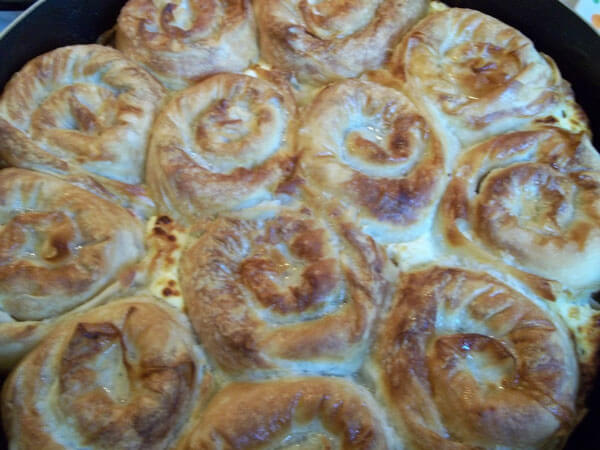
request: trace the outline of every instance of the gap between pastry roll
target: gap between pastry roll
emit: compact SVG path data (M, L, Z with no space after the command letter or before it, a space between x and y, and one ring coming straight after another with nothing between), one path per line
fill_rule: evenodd
M398 90L365 80L347 80L329 85L321 91L305 112L298 139L299 159L297 175L301 182L302 193L309 204L321 209L340 208L364 231L382 243L411 241L430 230L437 203L448 178L446 171L447 158L445 148L437 137L437 130L407 97Z
M427 12L428 0L342 0L315 2L304 0L256 0L254 4L259 32L261 56L275 68L292 72L301 83L322 84L344 78L352 78L367 70L378 69L387 59L390 51L409 28Z
M569 85L562 77L554 62L547 56L537 52L532 42L517 30L488 15L469 9L449 8L429 15L415 26L395 49L389 65L390 70L404 83L404 92L414 101L425 109L432 119L447 131L447 138L454 141L452 152L458 152L464 147L498 134L522 128L533 122L557 124L575 132L588 131L587 118L575 101Z
M379 407L367 390L345 379L319 377L289 378L251 383L235 382L228 385L213 397L205 410L190 422L176 449L219 449L224 448L247 449L329 449L333 448L382 450L400 448L400 441L393 433Z
M174 95L159 115L155 123L149 149L147 176L149 188L162 213L177 215L178 219L189 222L199 217L207 217L222 211L245 208L273 198L276 188L291 172L294 166L295 102L284 81L273 76L267 71L261 71L259 77L236 74L222 74L216 75Z
M399 289L390 313L383 321L366 371L374 381L378 397L386 407L399 434L405 436L411 449L448 448L457 449L488 448L560 448L580 417L577 402L579 372L574 347L567 330L559 317L549 311L543 302L532 300L494 277L481 272L437 266L428 266L399 276Z
M275 373L349 374L359 367L369 346L371 329L387 297L386 273L388 267L384 252L372 240L340 217L322 218L303 205L293 203L289 205L264 205L236 214L227 214L213 220L200 221L193 226L180 260L180 281L187 313L206 351L228 375L236 377L266 376Z
M115 49L98 45L77 45L57 49L33 59L14 75L6 86L0 100L0 160L3 164L50 173L133 210L143 217L151 214L154 206L143 186L147 144L155 113L162 103L164 88L148 73Z
M129 0L122 9L117 22L116 33L116 47L133 60L140 63L153 74L166 86L172 89L182 89L208 76L223 72L239 72L258 60L258 46L252 5L249 0Z
M52 176L21 169L5 169L0 172L0 369L7 370L46 334L54 323L74 310L90 308L126 290L135 275L133 265L144 255L143 225L130 211Z
M182 428L195 410L203 407L212 387L212 377L201 350L194 341L193 334L185 317L171 307L160 304L148 297L131 297L85 312L59 324L46 339L27 356L12 373L4 385L2 393L2 417L11 448L101 448L164 449L173 444Z

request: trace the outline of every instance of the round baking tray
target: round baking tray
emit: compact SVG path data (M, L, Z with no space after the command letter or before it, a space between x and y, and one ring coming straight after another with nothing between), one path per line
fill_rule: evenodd
M577 100L586 112L590 120L596 148L600 148L600 37L590 26L557 0L446 0L447 5L474 8L493 16L515 27L532 39L539 50L548 54L555 60L563 75L572 84ZM33 57L61 46L95 42L101 34L113 27L125 0L41 0L33 5L0 35L0 87L4 86L11 76ZM589 413L571 436L566 448L582 450L600 448L600 428L595 424L600 423L600 382L596 382L595 387L588 400ZM0 9L21 9L33 2L15 0L11 1L0 1ZM0 436L0 448L6 448L6 444Z

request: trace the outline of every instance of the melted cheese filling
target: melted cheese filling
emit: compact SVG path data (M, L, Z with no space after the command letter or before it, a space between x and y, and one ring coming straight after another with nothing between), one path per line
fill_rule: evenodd
M185 230L174 222L166 225L160 224L160 217L153 217L147 222L146 233L149 247L150 269L150 277L149 290L152 295L178 309L183 312L184 304L178 274L179 261L185 244L186 236ZM157 233L157 229L164 230Z

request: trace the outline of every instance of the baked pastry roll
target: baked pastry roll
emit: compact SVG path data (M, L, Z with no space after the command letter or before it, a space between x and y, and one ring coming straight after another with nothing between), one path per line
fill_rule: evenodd
M0 160L7 165L53 173L98 194L143 213L151 211L153 206L142 186L147 142L155 112L163 97L163 89L153 77L114 49L97 45L78 45L57 49L31 60L9 81L0 100Z
M0 172L0 369L7 369L42 337L49 323L77 307L85 308L104 300L129 282L129 268L144 254L143 225L128 211L95 195L52 176L21 169L5 169Z
M379 394L390 411L400 433L408 438L411 448L426 449L443 448L553 448L562 443L575 423L575 400L577 392L578 368L573 345L560 320L533 301L496 279L484 273L444 267L431 267L401 275L395 301L373 348L373 364L371 368Z
M391 437L385 418L367 390L343 379L327 378L291 378L262 382L229 384L214 397L201 415L191 422L177 449L278 449L283 448L322 449L329 448L382 450L398 447Z
M150 190L164 213L178 213L179 218L205 217L220 211L245 207L269 198L275 187L293 168L293 141L295 106L291 93L268 81L250 76L234 74L219 74L175 95L160 113L155 124L149 150L147 177Z
M279 69L293 72L300 82L314 84L320 84L338 79L355 77L365 71L378 68L386 61L389 52L407 30L426 13L428 1L424 0L383 0L310 2L306 0L258 0L254 2L259 31L261 55L267 62Z
M317 217L304 206L288 206L280 209L275 207L258 207L239 216L230 215L196 224L192 229L188 244L180 259L180 281L187 313L206 351L228 374L244 376L254 370L348 373L358 367L367 348L370 330L385 297L387 285L384 278L386 260L383 252L373 241L347 223L331 224Z
M574 295L600 288L600 161L600 157L584 134L572 134L556 128L545 128L507 134L489 140L465 152L459 162L442 200L438 217L442 236L447 246L467 258L488 262L519 278L545 298L554 299L557 293L564 290Z
M211 385L211 376L202 353L195 343L185 317L171 308L144 297L133 297L91 310L58 325L47 338L20 363L5 383L2 394L2 417L11 447L20 449L51 448L55 449L90 448L164 449L171 445L195 408L203 405Z
M243 70L258 59L258 46L254 18L250 0L129 0L122 9L118 19L116 30L116 47L132 59L140 63L150 71L166 86L173 89L181 89L207 76L222 72L234 72Z
M500 133L521 128L529 122L552 115L561 116L560 108L574 107L569 86L562 78L556 66L550 58L537 52L532 42L517 30L489 16L474 10L452 8L439 12L430 14L407 34L394 52L391 61L391 69L405 84L405 91L417 103L425 107L431 118L456 137L460 146L468 145Z
M356 221L366 232L382 242L396 242L414 239L430 227L434 209L447 179L445 168L446 160L443 148L429 122L410 101L399 91L368 81L347 80L327 87L321 91L305 114L304 123L299 133L298 144L300 152L299 175L305 182L304 187L310 201L317 205L341 204L349 215L356 216Z

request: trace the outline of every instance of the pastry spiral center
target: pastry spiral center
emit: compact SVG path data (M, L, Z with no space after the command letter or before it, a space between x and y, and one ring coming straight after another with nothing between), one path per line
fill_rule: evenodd
M513 80L521 70L521 63L516 49L503 47L488 42L470 42L460 44L447 52L446 56L453 62L446 67L450 79L457 80L460 87L470 100L476 100L494 92L494 89L500 86L504 86Z
M282 99L273 89L261 90L242 82L227 94L209 104L196 116L194 133L195 147L190 154L199 164L219 173L229 173L240 167L250 169L261 164L280 148L287 125L287 115L282 109Z
M64 263L77 245L76 241L76 228L68 216L61 212L29 212L19 214L12 218L3 228L0 237L0 262L7 262L14 259L24 258L34 258L38 254L46 264Z
M70 152L69 156L81 163L88 161L109 160L113 159L111 154L103 151L102 147L98 145L98 138L105 132L117 124L118 118L118 102L114 92L107 88L102 86L87 84L74 84L55 91L42 103L32 115L31 120L31 130L33 139L45 141L58 156L68 156L60 153Z
M331 253L327 251L327 236L324 229L312 229L300 221L292 225L296 230L281 228L271 225L267 232L265 242L248 258L241 263L239 271L243 283L251 290L262 305L280 314L311 312L321 309L340 287L341 277L336 259L331 257Z
M59 387L61 400L58 406L69 416L74 416L77 426L93 441L97 440L116 444L126 439L131 430L135 430L145 444L157 441L167 435L177 418L177 414L173 414L185 399L185 395L192 391L195 367L188 355L178 348L167 358L157 357L155 350L147 352L140 338L145 331L138 329L140 324L132 324L131 316L136 312L135 308L131 308L121 329L111 323L79 323L67 346L60 363ZM145 328L146 324L142 319L141 326Z
M380 2L375 0L375 2L362 0L301 0L298 6L299 8L309 33L323 40L342 39L364 28L372 21Z
M403 115L395 116L396 105L388 105L382 114L364 117L366 123L347 133L345 147L347 151L346 157L350 160L361 160L371 165L400 166L405 170L404 166L412 160L415 154L419 154L419 148L424 150L428 136L428 130L423 118L417 115Z
M518 251L522 240L514 232L526 234L533 244L544 245L550 240L563 246L567 241L575 215L575 205L576 187L568 178L557 173L547 166L540 164L518 164L507 168L494 171L484 180L478 201L477 213L481 220L479 228L485 234L489 233L490 238L503 247Z
M180 39L184 39L189 37L193 34L196 39L205 35L209 35L214 27L218 25L219 11L219 4L214 0L193 1L187 0L177 2L167 1L156 2L160 4L160 24L164 33L173 38Z

